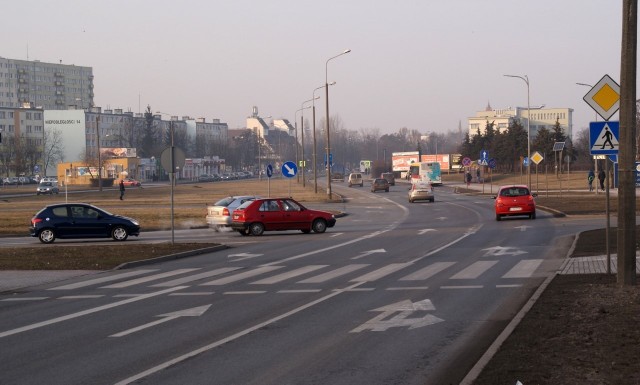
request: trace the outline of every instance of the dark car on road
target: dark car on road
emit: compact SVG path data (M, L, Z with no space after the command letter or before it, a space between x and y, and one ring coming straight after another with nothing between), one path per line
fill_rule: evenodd
M253 235L257 236L262 235L264 231L300 230L304 233L309 233L313 231L317 233L324 233L326 229L335 225L336 221L334 215L328 212L309 209L293 199L289 198L264 198L245 202L233 212L231 226L232 229L237 231L243 235Z
M372 181L371 186L371 192L382 191L389 192L390 185L388 181L385 179L381 178L377 178Z
M43 243L52 243L57 238L63 239L86 238L112 238L117 241L124 241L130 236L138 236L140 232L140 225L135 219L113 214L90 204L82 203L62 203L47 206L38 212L31 220L29 231L31 236L36 237Z

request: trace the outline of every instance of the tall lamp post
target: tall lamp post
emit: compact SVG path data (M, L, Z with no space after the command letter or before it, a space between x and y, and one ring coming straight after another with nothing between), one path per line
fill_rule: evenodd
M530 112L530 89L529 80L527 75L522 76L516 75L509 75L505 74L504 77L510 77L522 79L526 83L527 87L527 109L528 113L527 120L527 161L528 159L527 168L527 182L529 187L531 187L531 175L530 171L531 167L530 162L531 164L530 141L530 119L531 121Z
M316 143L316 127L315 104L315 100L317 99L315 96L315 91L316 91L327 86L323 85L314 89L312 95L313 96L312 101L312 106L313 128L313 158L314 180L314 193L318 194L317 193L317 156L316 152L317 148ZM333 82L328 84L329 86L337 84L334 80Z
M170 163L171 165L169 174L170 176L170 183L171 187L170 191L171 217L171 244L174 244L174 192L175 170L175 157L174 134L174 128L173 119L169 120L170 128ZM159 111L155 113L172 116L171 115Z
M305 107L303 107L295 111L294 116L294 125L296 133L296 166L300 165L299 164L299 152L300 154L299 147L298 135L297 118L297 113L302 111L305 109L312 108L309 106ZM299 183L299 173L297 176L297 180Z
M328 59L325 64L325 85L326 123L326 153L327 195L329 200L333 199L332 198L331 187L331 164L330 160L331 156L330 144L329 119L329 107L328 66L329 61L352 51L350 49L346 49L341 53Z
M303 102L301 105L301 147L302 149L301 154L302 162L301 169L303 187L307 186L306 185L305 176L305 165L304 140L304 135L303 110L308 108L312 108L310 106L304 107L304 105L310 102L312 102L316 99L319 99L319 95L318 97L313 98Z
M98 185L99 191L103 191L102 184L102 179L101 175L102 167L101 156L100 135L100 116L99 113L96 117L96 131L97 147L98 169Z

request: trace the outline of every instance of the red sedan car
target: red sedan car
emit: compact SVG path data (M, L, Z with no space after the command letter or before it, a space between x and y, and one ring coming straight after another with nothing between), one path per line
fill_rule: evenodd
M335 225L336 221L334 215L328 212L309 209L291 198L264 198L245 202L240 206L234 210L231 224L231 228L243 235L262 235L264 231L300 230L304 233L310 233L312 230L317 233L324 233L326 229Z
M494 196L495 202L495 208L496 220L500 221L503 216L527 215L531 219L536 219L536 207L534 198L538 195L534 193L532 194L526 185L513 185L511 186L504 186L500 187L496 196Z
M137 187L141 186L141 182L131 178L126 178L122 180L125 187ZM121 180L117 180L115 186L119 185L120 181Z

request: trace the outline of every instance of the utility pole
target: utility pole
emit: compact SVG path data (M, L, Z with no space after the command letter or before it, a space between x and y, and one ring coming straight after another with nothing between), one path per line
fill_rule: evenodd
M619 189L618 212L617 245L617 259L618 265L617 280L618 286L636 285L636 253L635 249L636 207L635 170L636 144L636 90L637 36L637 0L623 0L621 64L620 78L621 80L619 150L618 158L619 164Z

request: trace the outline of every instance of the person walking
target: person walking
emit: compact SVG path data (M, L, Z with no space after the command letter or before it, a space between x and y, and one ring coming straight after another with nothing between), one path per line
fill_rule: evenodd
M593 182L595 178L595 175L593 170L589 170L588 175L588 184L590 193L592 190L593 192Z
M598 177L600 185L600 189L604 191L605 189L605 183L606 175L604 170L600 170L598 174Z
M119 200L123 200L124 194L125 192L125 188L123 180L121 179L119 184L120 196Z
M467 188L469 188L472 178L471 172L467 171L466 176L466 180Z

